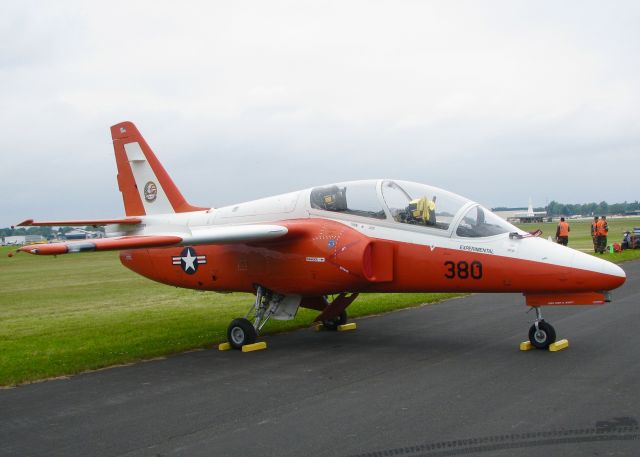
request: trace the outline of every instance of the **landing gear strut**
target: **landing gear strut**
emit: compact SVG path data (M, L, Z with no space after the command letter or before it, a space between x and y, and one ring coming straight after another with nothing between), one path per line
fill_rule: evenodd
M543 319L540 307L535 307L536 313L536 319L529 330L529 340L533 346L539 349L548 349L550 345L556 341L556 336L555 329Z
M228 343L235 349L241 349L243 345L254 344L261 330L273 314L277 311L281 301L284 297L273 292L259 285L256 291L256 298L254 303L247 313L244 318L238 318L233 320L230 324L227 330Z

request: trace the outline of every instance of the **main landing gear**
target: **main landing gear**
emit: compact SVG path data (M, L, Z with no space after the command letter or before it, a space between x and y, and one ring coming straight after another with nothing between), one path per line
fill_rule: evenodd
M258 335L277 307L273 305L272 297L273 293L269 290L259 285L256 292L256 298L254 303L247 313L244 318L238 318L233 320L230 324L227 330L228 343L235 349L241 349L242 346L255 343Z
M540 307L535 307L536 313L536 319L529 330L529 340L533 346L539 349L548 349L550 345L556 342L556 333L554 328L543 319Z
M300 297L292 295L286 296L278 294L262 286L257 286L255 302L244 317L235 319L231 322L227 330L228 341L231 347L236 349L240 349L244 346L255 343L260 332L271 317L280 320L288 320L294 318L300 303Z
M296 315L299 307L303 307L322 311L315 320L326 330L337 331L355 330L355 324L347 325L347 314L345 310L359 295L355 293L341 293L330 302L325 296L303 298L302 296L293 294L283 295L275 292L262 286L256 285L256 297L254 303L244 317L234 319L228 327L227 332L228 345L224 343L225 349L233 348L247 350L245 346L254 345L262 329L270 318L278 320L292 320Z
M344 309L340 314L340 315L332 319L322 321L322 325L325 330L334 331L338 330L339 326L343 325L347 323L347 314Z
M258 332L252 323L247 318L237 318L232 321L228 328L227 333L228 341L233 348L238 349L242 348L242 346L255 343L258 335Z

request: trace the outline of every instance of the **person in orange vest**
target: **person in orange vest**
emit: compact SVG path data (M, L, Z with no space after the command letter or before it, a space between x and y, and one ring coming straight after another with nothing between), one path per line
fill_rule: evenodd
M594 253L598 253L597 234L597 228L598 220L599 220L598 216L594 216L594 219L591 225L591 235L593 243L594 249Z
M606 220L606 216L602 216L598 222L596 227L597 247L597 252L601 254L605 252L606 244L607 246L608 225Z
M567 246L569 237L570 227L568 223L566 222L564 217L561 217L560 221L557 227L556 235L556 239L557 243Z

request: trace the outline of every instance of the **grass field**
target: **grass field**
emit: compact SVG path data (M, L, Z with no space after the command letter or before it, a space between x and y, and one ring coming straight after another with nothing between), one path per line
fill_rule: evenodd
M254 297L248 294L220 294L180 289L155 283L139 276L122 267L115 252L85 254L54 257L39 257L23 254L8 258L7 254L11 248L0 248L0 385L5 386L150 358L191 349L210 346L226 339L226 327L232 318L244 315ZM438 301L454 294L363 294L349 309L350 316L368 315ZM272 333L309 325L317 312L300 310L297 319L287 322L270 321L265 330ZM588 222L572 222L570 247L587 250L591 247ZM622 230L640 225L640 219L610 222L610 240L621 238ZM604 254L608 260L622 261L640 257L640 252L628 251L621 254ZM546 236L555 234L555 224L523 225L524 230L543 229Z
M591 220L568 220L570 226L569 247L593 254L593 242L590 234ZM624 231L630 231L635 227L640 227L640 218L608 218L609 233L608 238L608 243L612 245L615 242L621 243ZM517 224L522 229L528 231L539 229L543 231L542 237L550 237L555 238L557 222L547 223ZM613 262L620 262L640 258L640 253L631 250L621 252L613 255L606 254L602 257Z
M243 293L221 294L180 289L156 283L141 277L121 266L116 252L110 252L51 257L39 257L23 254L8 258L9 248L0 248L0 385L7 385L79 372L211 345L226 340L226 328L233 318L244 315L253 300L253 295ZM438 301L455 295L449 294L364 294L349 309L349 314L354 317ZM309 325L318 312L301 309L296 320L286 322L270 321L265 330L272 333Z

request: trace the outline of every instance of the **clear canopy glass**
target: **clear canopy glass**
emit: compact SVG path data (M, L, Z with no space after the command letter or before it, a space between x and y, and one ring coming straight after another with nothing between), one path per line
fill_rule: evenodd
M388 213L395 222L439 230L445 235L451 232L452 236L472 238L487 237L512 232L520 232L517 228L478 204L456 194L431 186L412 182L391 180L377 181L372 180L342 183L313 188L310 194L310 205L314 209L383 220L387 219ZM457 220L461 221L449 232L451 225ZM377 191L380 185L381 200ZM460 217L463 210L464 216Z
M426 226L447 231L457 212L470 201L445 190L423 184L401 181L389 181L382 182L382 192L383 198L394 220L402 223Z
M462 237L485 237L498 235L504 233L519 232L519 229L485 208L478 205L469 209L461 220L456 230L456 235Z
M319 187L312 189L310 198L311 208L378 219L386 219L386 215L381 203L378 198L376 189L377 185L377 181L356 181L354 182L337 184L324 187Z

